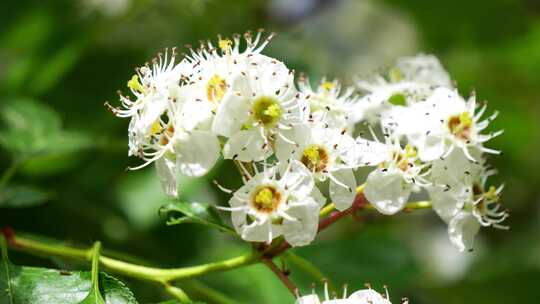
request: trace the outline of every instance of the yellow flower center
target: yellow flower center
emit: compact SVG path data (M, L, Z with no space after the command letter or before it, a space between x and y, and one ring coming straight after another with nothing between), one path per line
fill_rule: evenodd
M451 116L448 122L448 126L451 133L458 138L466 141L470 139L470 135L473 122L469 112L464 112L458 115Z
M410 164L414 164L416 160L417 154L417 150L412 146L408 144L405 147L405 151L395 151L393 155L397 166L401 171L407 171L409 168ZM381 168L387 168L389 164L385 162L380 165Z
M329 159L329 155L325 148L317 145L311 145L304 149L301 159L301 162L309 169L314 172L318 172L322 171L327 167Z
M322 83L322 87L325 91L329 91L335 87L334 83L327 81L326 81Z
M213 75L210 79L207 84L206 89L207 97L210 102L220 102L225 94L227 90L227 84L225 80L218 75Z
M401 81L403 78L403 76L400 70L396 68L393 68L389 70L389 72L388 76L390 81L395 83Z
M153 135L161 132L163 128L162 127L158 120L157 120L152 124L150 132L152 136Z
M495 202L496 202L499 200L499 196L497 194L497 190L495 186L490 186L489 190L484 194L484 197L488 200Z
M269 213L275 211L279 205L281 201L281 195L274 186L263 186L258 189L255 193L253 197L252 204L254 208L261 212L265 212Z
M282 113L282 109L280 105L277 100L271 97L263 96L256 99L254 103L252 109L252 114L254 119L259 122L266 126L272 126L276 124L280 120Z
M497 188L494 186L490 186L487 192L484 189L480 184L475 183L472 188L473 192L473 198L475 201L480 199L480 201L473 207L481 213L484 214L487 212L487 203L494 203L498 202L500 198L497 194Z
M141 93L145 93L145 89L139 80L138 75L133 75L131 79L127 82L127 87L133 90L134 91Z
M233 43L230 39L220 39L218 43L219 48L223 51L229 51Z

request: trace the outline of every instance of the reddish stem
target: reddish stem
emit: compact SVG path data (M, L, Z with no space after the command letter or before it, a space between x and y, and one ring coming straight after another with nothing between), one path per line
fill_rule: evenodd
M323 219L319 222L318 232L323 230L341 218L350 214L354 214L357 210L362 209L365 205L367 201L362 193L355 196L355 198L353 203L351 207L343 211L339 212L337 211L333 212L327 217Z
M291 282L286 274L276 266L272 259L268 258L263 258L262 261L280 280L288 289L293 295L295 297L296 297L298 292L298 288Z
M365 197L362 193L357 194L353 203L351 207L343 211L337 211L333 212L325 218L319 221L318 232L322 231L335 222L344 217L351 214L354 215L356 211L360 210L366 205L367 201ZM274 257L280 255L291 247L290 243L284 242L278 247L265 255L269 257Z
M6 227L2 228L1 232L3 235L5 239L8 244L13 246L16 245L15 242L15 232L13 228L9 227Z

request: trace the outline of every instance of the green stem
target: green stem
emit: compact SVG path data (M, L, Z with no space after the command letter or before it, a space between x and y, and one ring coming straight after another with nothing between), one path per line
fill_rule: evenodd
M334 203L330 203L321 209L319 216L322 218L326 216L335 210L335 205ZM360 184L356 189L356 193L357 195L363 193L363 192L365 185L366 184Z
M3 268L5 269L5 278L2 278L2 280L5 280L6 284L5 290L8 295L9 301L10 304L14 304L13 301L13 295L11 283L10 263L9 262L7 249L6 240L3 238L0 239L1 260L3 264Z
M422 209L427 209L432 208L432 202L430 201L418 201L416 202L412 202L406 203L405 207L404 207L403 211L407 212L408 211ZM367 204L364 208L364 209L369 210L375 210L375 207L371 204Z
M410 202L406 204L403 210L406 211L422 209L427 209L432 208L432 202L430 201L419 201L415 202ZM320 216L321 218L326 216L335 210L335 204L331 203L327 205L320 211ZM365 210L376 210L374 206L372 204L368 203L362 208Z
M194 279L189 281L184 281L178 284L182 287L189 293L193 295L194 293L198 297L211 303L222 304L238 304L236 301L231 299L226 295L221 292L214 289L204 284L199 281Z
M208 273L215 272L224 271L255 263L260 258L258 253L254 252L244 255L221 261L189 267L168 269L142 266L103 256L98 257L102 266L113 272L130 277L162 283L165 283L176 280L194 278ZM56 245L48 244L22 237L17 236L10 239L10 244L15 248L33 254L43 254L72 259L91 261L92 253L92 248L88 249L77 249L61 245Z
M168 283L164 283L164 287L167 292L168 293L172 296L179 300L181 304L189 304L193 303L186 293L181 289Z
M96 303L104 303L104 300L101 295L99 285L99 262L101 247L101 242L95 242L93 247L88 251L89 255L88 257L92 262L91 277L92 287L90 296L94 299ZM82 301L85 302L87 301Z

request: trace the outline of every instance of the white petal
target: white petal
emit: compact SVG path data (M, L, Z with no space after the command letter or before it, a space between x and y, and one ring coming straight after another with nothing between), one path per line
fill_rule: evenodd
M212 133L204 131L193 131L180 135L176 140L175 149L178 167L181 173L187 176L198 177L207 173L216 163L219 157L220 146L217 137Z
M212 125L212 130L217 134L228 137L232 136L235 132L239 131L248 118L249 105L248 98L251 96L242 94L237 90L241 87L243 91L245 86L248 86L247 81L247 77L240 75L233 81L232 87L227 92L223 98L219 106Z
M432 203L434 211L447 223L457 214L459 210L458 206L459 202L456 200L456 196L453 189L450 189L446 191L440 187L429 187L428 190Z
M239 233L244 240L252 242L268 242L269 238L270 232L272 232L273 239L274 238L280 235L278 234L274 234L274 231L271 231L272 225L268 225L269 218L266 221L259 224L250 224L252 225L247 224L241 229L240 229Z
M297 144L296 145L286 141L280 136L276 136L275 147L275 152L277 159L283 162L291 158L300 158L302 154L304 149L309 145L313 143L310 126L304 125L298 125L293 128L289 130L285 130L281 131L284 137L293 142Z
M282 179L280 180L283 184L283 188L287 188L290 194L297 200L301 200L308 196L313 190L315 185L312 173L301 163L295 160L292 160L288 171L282 173Z
M355 153L357 153L358 165L363 166L375 166L386 160L388 156L388 149L387 145L379 142L364 139L359 137L356 141Z
M397 213L403 209L409 197L412 188L412 184L406 183L401 172L399 170L387 171L385 172L379 168L369 173L364 190L364 193L367 199L377 210L383 214L390 215Z
M432 161L438 159L443 156L446 151L446 146L444 138L434 135L425 136L422 141L418 143L417 148L418 146L418 157L423 161Z
M350 303L352 302L348 299L333 299L331 300L327 300L322 302L322 304L356 304L356 302ZM359 304L363 304L363 302L358 302ZM372 304L368 302L367 302L364 304Z
M310 195L319 205L321 208L326 204L327 199L321 192L317 187L313 187L313 189Z
M287 214L296 219L296 221L284 220L283 225L284 236L287 242L293 246L303 246L307 245L313 241L317 233L320 207L312 198L308 198L301 202L305 203L308 199L311 203L305 205L293 207L287 210Z
M256 64L256 69L251 69L251 76L256 77L264 95L274 95L276 91L281 90L287 85L291 88L294 88L293 75L289 71L285 64L273 58L260 54L255 54L248 59L251 64Z
M161 186L164 192L169 196L176 198L178 195L177 186L176 169L176 165L174 161L166 157L162 157L155 161L156 170L160 181Z
M353 171L350 169L340 169L342 170L335 171L331 173L333 177L340 183L338 184L332 179L330 180L329 187L330 197L336 208L341 211L351 207L356 195L356 180Z
M359 304L384 304L389 303L382 295L375 291L371 289L364 289L366 290L361 290L357 291L350 295L348 299L350 303Z
M309 295L301 297L296 300L295 304L319 304L321 303L317 295L311 294L313 295Z
M168 96L159 94L161 95L146 97L151 98L148 103L143 109L138 122L138 126L141 130L145 130L145 134L150 130L153 124L165 111L167 107L168 103Z
M434 161L431 172L431 176L434 182L438 184L448 184L452 186L465 185L469 184L473 181L479 179L480 175L483 171L483 167L480 163L476 164L471 162L464 153L462 149L454 149L451 153L442 160L439 159ZM482 159L477 151L471 150L473 157L480 160Z
M233 159L245 162L258 161L262 161L271 155L272 151L269 145L263 148L265 142L264 138L257 128L246 130L239 131L232 135L226 143L223 149L223 154L225 159Z
M461 212L453 218L450 222L448 228L448 232L450 240L458 249L462 252L466 250L471 250L473 247L475 235L477 234L481 226L477 219L470 213L466 212Z
M196 128L203 129L207 129L211 122L213 117L212 112L213 109L211 104L205 101L201 101L189 100L182 106L182 111L180 115L181 124L186 130L190 131Z
M412 57L404 57L399 59L396 66L403 75L405 79L417 82L429 84L436 86L443 86L449 88L453 87L452 86L451 80L449 75L440 62L435 56L426 54L419 54Z

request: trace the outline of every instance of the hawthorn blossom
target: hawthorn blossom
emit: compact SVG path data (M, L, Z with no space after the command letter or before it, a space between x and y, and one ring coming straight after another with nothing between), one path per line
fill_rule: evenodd
M347 296L347 291L346 287L341 298L333 297L335 298L330 298L328 291L328 287L325 285L325 297L322 302L316 294L312 294L304 296L298 297L295 304L391 304L389 299L388 292L386 292L386 295L382 295L370 288L356 291L349 296ZM409 300L403 299L403 304L407 304Z
M201 45L200 49L196 50L191 50L191 54L186 58L192 68L193 72L185 81L189 83L192 88L187 102L192 104L199 109L193 113L195 123L204 124L210 126L212 125L214 117L226 94L231 91L231 86L233 82L239 74L247 69L250 61L249 57L259 54L273 37L273 33L263 39L263 32L261 30L254 36L249 32L243 35L244 39L239 35L235 35L232 40L225 38L220 38L216 47L210 42ZM247 46L241 50L240 46L244 41Z
M138 69L127 85L133 97L120 95L121 106L117 108L107 105L116 116L128 118L129 154L141 158L142 163L131 170L154 164L164 192L171 197L178 197L177 174L200 178L211 170L221 154L227 160L234 160L243 175L244 186L234 193L225 209L230 211L235 229L245 241L269 243L280 235L293 246L308 245L316 236L320 210L327 200L318 187L328 180L328 195L340 212L352 206L356 193L357 182L354 171L361 167L374 167L368 174L363 189L366 199L381 213L391 215L403 209L412 193L426 189L432 201L433 209L448 225L448 234L452 243L462 251L473 247L474 238L481 227L508 228L503 224L509 213L500 207L499 200L503 187L488 186L487 178L495 173L486 165L485 154L499 154L496 150L485 147L485 143L503 132L483 133L497 113L483 119L486 106L478 109L474 94L466 101L453 87L449 75L434 56L422 54L400 59L388 73L357 83L359 93L353 88L343 88L338 80L323 80L313 88L305 77L295 81L294 72L279 60L261 53L274 35L264 35L261 31L255 34L234 35L232 40L220 37L218 43L204 42L198 50L192 50L177 63L175 51L160 54L152 62ZM390 303L373 290L363 290L338 299L325 299L322 303ZM316 295L298 298L298 304L321 303ZM365 139L359 122L366 122L374 140ZM375 123L382 129L385 141L379 141L371 127Z
M392 138L388 138L385 144L377 142L370 142L360 139L359 143L372 146L372 151L381 151L375 153L377 158L373 158L371 165L378 165L378 167L369 174L365 183L364 192L365 196L370 203L380 212L387 215L392 215L402 210L407 202L411 192L420 190L420 187L425 187L431 183L425 178L429 171L429 167L418 159L416 149L408 144L403 149L398 140Z
M486 135L480 134L496 116L497 112L484 120L480 120L486 109L485 105L476 113L476 98L474 94L466 101L459 95L457 91L445 88L438 88L427 100L411 105L408 109L402 123L397 126L406 136L410 144L417 146L419 158L425 161L434 160L449 154L454 149L461 149L470 160L476 160L470 153L470 149L478 149L482 152L492 154L498 154L501 152L482 146L485 142L501 134L502 130Z
M131 118L128 131L129 137L129 155L136 155L140 157L141 147L154 133L159 122L159 119L167 109L170 101L176 99L179 87L178 83L183 73L188 73L188 68L184 60L179 64L175 64L176 52L174 48L170 53L167 49L164 55L160 54L153 61L152 65L147 65L137 69L136 72L127 83L128 88L135 97L134 101L128 96L120 94L121 108L115 108L106 103L106 104L117 117Z
M301 77L298 83L299 91L305 95L308 102L310 111L309 122L318 127L344 129L349 133L353 131L354 124L351 117L354 105L359 100L352 87L348 87L343 90L340 82L336 79L332 81L323 78L317 87L313 88L307 78Z
M488 177L495 173L491 170L487 170L481 163L470 161L461 150L454 150L447 158L433 162L432 179L436 184L428 188L434 209L443 220L448 223L448 232L451 242L461 251L472 250L474 243L474 238L480 228L489 226L500 229L508 229L508 227L502 224L509 216L508 211L502 210L498 203L504 186L495 187L495 186L486 187Z
M356 166L358 154L354 139L343 130L336 129L311 127L308 125L299 125L293 129L284 131L284 138L278 137L275 144L276 154L277 158L282 162L292 159L297 160L311 172L316 180L321 181L330 180L329 186L330 197L338 210L343 210L349 207L352 203L356 194L355 189L357 185L353 170Z
M300 95L294 87L293 74L284 64L272 58L258 54L248 57L247 69L236 76L227 92L224 96L213 123L212 130L217 134L229 138L223 149L224 158L247 162L252 161L260 161L272 154L272 142L278 138L284 139L283 131L290 129L304 120L303 114L306 108Z
M390 70L386 77L379 75L375 76L368 80L361 80L357 82L357 87L362 91L366 92L355 105L352 115L355 122L366 120L366 121L373 122L388 116L387 121L392 121L394 116L398 116L399 110L404 107L425 99L431 95L435 88L440 87L452 88L450 77L435 56L421 54L414 57L405 57L398 60L396 66ZM398 113L391 113L396 109Z
M283 235L288 243L294 246L303 246L309 244L314 238L317 232L319 211L324 201L318 189L314 187L314 183L312 175L303 165L296 161L291 161L286 169L279 172L278 166L268 168L252 177L241 188L235 192L229 202L230 208L220 207L225 210L231 211L233 225L240 236L246 241L271 243L274 238Z

